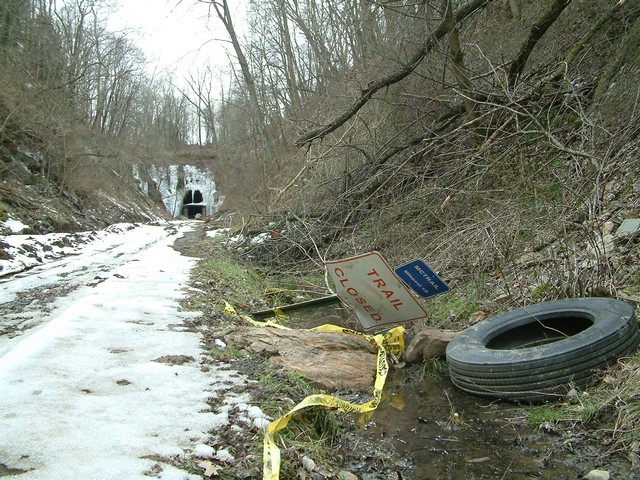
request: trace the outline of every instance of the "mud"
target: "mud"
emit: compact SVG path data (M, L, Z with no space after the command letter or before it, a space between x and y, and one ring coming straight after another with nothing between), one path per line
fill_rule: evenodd
M509 479L520 480L535 478L573 479L589 471L590 467L579 468L567 463L564 452L559 456L543 437L518 419L518 409L514 405L495 403L471 397L460 392L445 378L421 380L414 379L409 371L395 370L388 379L385 398L361 433L362 438L369 444L387 444L393 451L396 458L403 459L404 463L397 466L398 478L424 479L429 478L458 480L469 479ZM376 477L363 475L363 479Z

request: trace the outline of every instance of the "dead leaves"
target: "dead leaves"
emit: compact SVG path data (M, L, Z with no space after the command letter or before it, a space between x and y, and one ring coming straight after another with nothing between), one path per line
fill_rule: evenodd
M205 469L203 475L210 478L218 476L219 473L222 468L220 465L214 465L211 461L207 460L203 460L197 463L199 468Z

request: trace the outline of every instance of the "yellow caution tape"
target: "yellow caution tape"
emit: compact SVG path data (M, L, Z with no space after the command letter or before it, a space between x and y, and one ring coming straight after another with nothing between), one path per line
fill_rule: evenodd
M232 305L225 301L224 314L229 315L238 315L235 309Z
M266 426L263 447L263 480L278 480L281 460L280 451L274 440L275 434L286 427L296 412L314 406L322 406L348 413L359 413L363 414L375 410L380 402L389 367L386 356L387 351L393 355L399 355L404 349L404 327L396 327L390 330L385 334L371 335L363 334L350 329L339 327L334 325L326 324L309 330L314 331L329 331L361 336L377 348L377 365L375 382L371 400L362 404L354 404L331 395L321 394L309 395L283 416L271 422ZM245 315L239 315L231 305L225 301L225 314L240 316L246 321L256 327L263 327L270 326L283 329L289 329L273 321L258 322ZM280 316L286 317L280 310Z
M277 323L284 324L288 322L288 318L284 312L279 308L276 308L273 310L275 314L275 322Z

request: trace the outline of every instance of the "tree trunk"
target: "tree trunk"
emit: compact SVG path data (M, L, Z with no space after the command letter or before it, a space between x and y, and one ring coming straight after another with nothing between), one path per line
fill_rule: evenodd
M470 121L474 121L478 118L477 105L472 99L474 86L465 71L464 60L460 42L458 29L456 27L453 8L451 0L445 0L445 24L448 34L451 61L452 63L452 71L464 95L463 101L467 115Z
M337 71L332 61L332 56L331 52L321 37L313 31L308 23L301 14L297 0L293 0L293 5L290 9L291 18L302 32L308 43L315 57L316 68L316 88L320 89L326 84L328 79L337 76Z
M640 52L640 18L636 18L624 40L617 54L607 65L599 80L594 97L597 99L602 99L609 88L614 78L621 70L623 66L633 58L637 59L638 52ZM633 75L633 69L629 69L628 75Z
M232 20L227 0L213 1L211 2L218 16L228 33L238 60L246 87L248 92L253 112L254 122L257 131L261 138L263 144L265 157L265 162L270 164L273 159L273 148L266 132L264 114L260 105L254 77L249 67L249 64L240 45Z
M558 18L563 11L571 2L571 0L554 0L550 7L540 19L532 27L528 39L522 46L516 58L512 61L509 73L509 85L514 86L519 78L530 55L537 43Z
M292 46L288 17L284 2L287 0L278 0L278 5L280 20L281 35L283 44L286 73L287 78L286 78L291 106L294 109L299 107L301 103L300 91L298 90L296 70L296 62Z

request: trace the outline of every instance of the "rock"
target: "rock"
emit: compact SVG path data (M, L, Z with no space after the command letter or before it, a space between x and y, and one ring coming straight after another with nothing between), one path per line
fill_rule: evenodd
M627 218L621 223L620 227L616 230L615 236L619 238L621 237L632 236L640 232L640 218Z
M314 460L307 456L303 456L302 460L302 464L305 469L309 472L313 472L316 468L316 464Z
M581 477L585 480L609 480L610 476L609 472L601 470L593 470L583 477Z
M353 388L370 388L375 380L377 349L365 339L359 336L333 332L316 332L308 330L291 330L272 327L239 327L226 333L223 338L226 344L268 357L270 363L295 373L327 390L334 390L346 387Z
M166 356L159 357L151 361L154 362L163 363L171 365L182 365L186 363L190 363L195 361L194 357L185 355L164 355Z
M354 474L350 472L344 470L339 472L338 477L339 480L358 480L358 477Z
M578 391L574 388L573 388L566 394L565 398L567 402L572 404L576 404L580 402L580 396Z
M406 349L404 359L408 363L414 363L429 358L440 358L445 356L445 351L448 344L458 333L453 331L427 327L419 331L414 337Z

